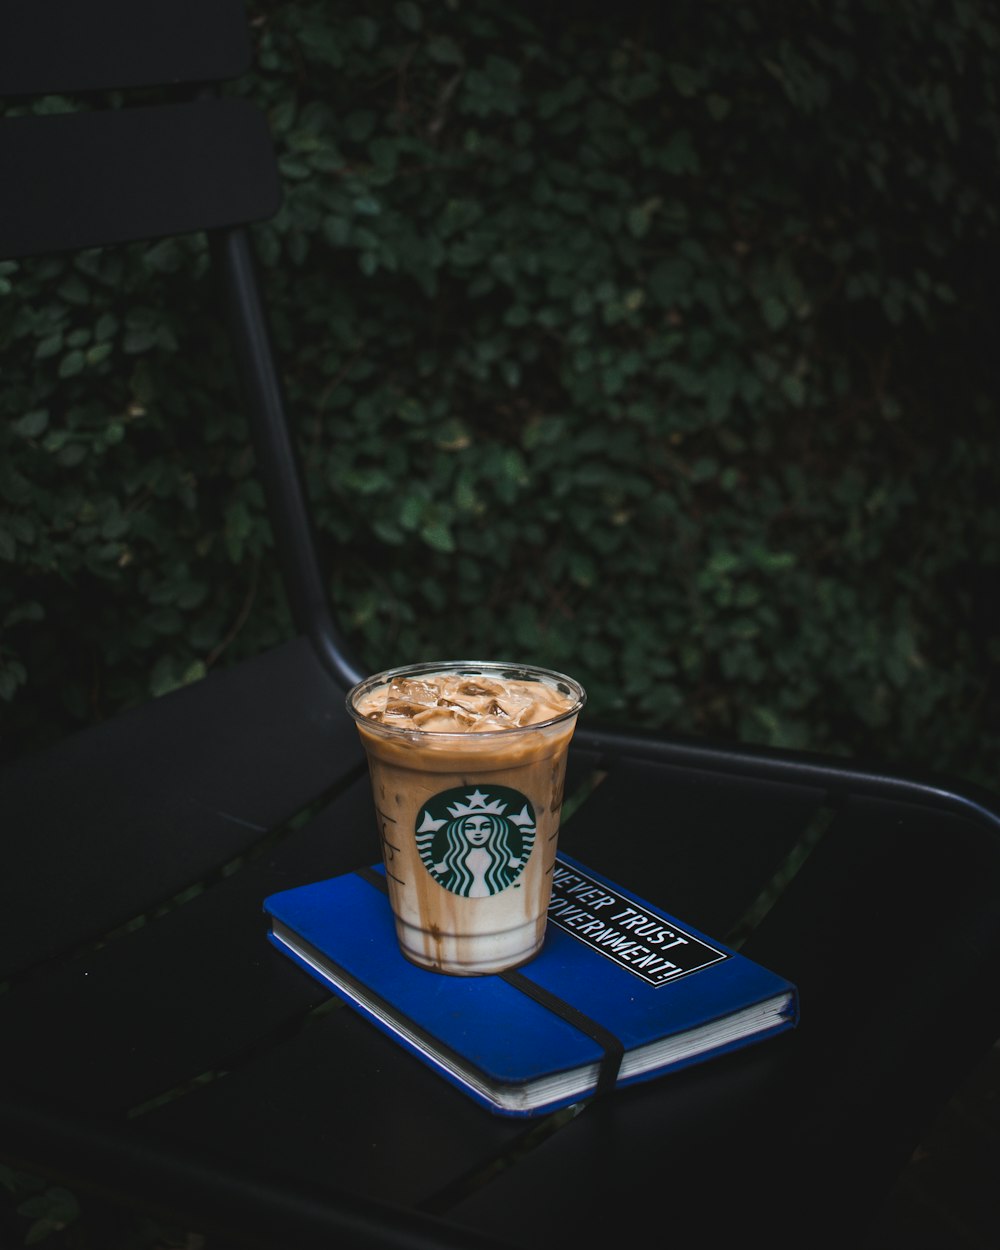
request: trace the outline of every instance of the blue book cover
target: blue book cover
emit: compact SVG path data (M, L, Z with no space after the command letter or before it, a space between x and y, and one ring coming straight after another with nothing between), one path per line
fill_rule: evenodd
M264 901L271 942L392 1038L493 1113L514 1116L544 1114L614 1088L634 1084L774 1036L798 1024L799 1002L796 985L701 933L565 855L558 856L555 866L546 938L540 954L517 969L493 975L460 978L424 970L407 961L398 948L381 865L273 894Z

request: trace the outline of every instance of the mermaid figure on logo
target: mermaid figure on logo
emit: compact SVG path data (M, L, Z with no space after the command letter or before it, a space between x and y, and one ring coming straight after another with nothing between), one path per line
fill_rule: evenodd
M474 792L450 791L437 796L422 808L422 821L416 829L417 845L422 860L434 878L450 892L469 898L490 897L507 888L521 873L534 841L535 825L531 805L523 795L504 789L503 793L522 803L521 812L512 816L505 815L510 803L483 793L477 788Z

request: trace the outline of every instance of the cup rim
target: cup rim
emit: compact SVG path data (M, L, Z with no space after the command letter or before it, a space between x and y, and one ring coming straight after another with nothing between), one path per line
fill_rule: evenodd
M579 715L587 700L586 691L579 681L557 670L533 664L513 661L487 661L463 659L458 660L424 661L390 668L370 675L350 688L345 697L346 710L357 725L374 733L402 739L425 738L440 742L452 741L463 742L493 740L547 728ZM547 679L557 685L562 682L567 688L564 692L576 698L574 704L557 716L532 724L470 733L420 729L416 727L393 726L371 720L358 712L354 705L355 698L364 690L388 683L397 676L442 673L470 669L469 676L499 674Z

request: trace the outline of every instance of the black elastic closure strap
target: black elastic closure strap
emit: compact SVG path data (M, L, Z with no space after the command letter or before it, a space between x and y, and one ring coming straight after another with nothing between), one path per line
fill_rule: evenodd
M515 969L497 974L509 984L597 1042L604 1052L593 1097L598 1097L615 1088L625 1049L621 1040L609 1030L558 996L532 981L520 971ZM384 876L367 865L356 869L357 874L382 892L387 894L387 884Z
M383 874L376 871L367 864L356 869L356 875L362 877L365 881L374 886L384 894L388 894L387 882Z
M556 995L531 980L518 970L509 970L498 975L509 984L548 1009L597 1042L604 1052L594 1093L595 1097L600 1096L615 1088L625 1049L621 1040L608 1029Z

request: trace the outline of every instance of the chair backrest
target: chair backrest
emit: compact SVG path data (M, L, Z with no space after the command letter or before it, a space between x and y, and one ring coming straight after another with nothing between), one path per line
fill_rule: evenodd
M206 231L219 278L279 560L296 627L311 638L326 665L348 685L361 675L332 619L247 227L276 213L281 201L280 181L265 116L251 101L224 95L221 85L248 70L252 52L243 0L22 0L6 0L0 9L0 181L6 187L0 221L0 258L7 259ZM71 102L36 108L37 99L55 94L72 97Z

